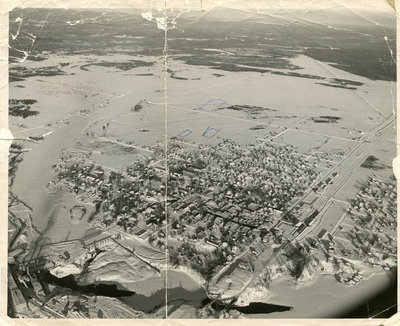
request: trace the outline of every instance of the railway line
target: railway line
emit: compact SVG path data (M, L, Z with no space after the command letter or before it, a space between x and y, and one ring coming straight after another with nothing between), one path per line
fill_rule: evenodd
M318 180L323 180L328 176L335 172L338 172L338 176L331 185L327 187L321 197L320 197L313 203L308 211L303 215L308 215L310 211L320 210L317 218L321 219L322 213L330 202L330 199L334 197L351 177L356 169L358 169L367 156L371 154L381 142L387 139L388 134L392 131L390 129L397 116L392 115L381 124L363 136L357 144L349 153L321 178ZM226 300L231 300L224 309L223 311L226 311L268 266L269 262L275 257L277 253L289 243L296 240L302 241L308 234L318 226L318 222L314 225L308 228L304 232L295 235L286 242L282 243L280 247L276 250L271 252L271 255L267 258L263 269L257 271L242 289L236 295L221 299ZM309 190L288 210L290 211L299 203L311 192L314 186L311 186ZM373 137L377 137L376 141Z

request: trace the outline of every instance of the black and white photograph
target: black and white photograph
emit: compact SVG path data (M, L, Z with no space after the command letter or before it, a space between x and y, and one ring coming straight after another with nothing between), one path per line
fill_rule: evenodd
M396 12L392 1L320 1L136 0L127 6L87 8L84 1L74 1L74 7L57 6L30 6L28 1L8 11L8 128L11 134L8 161L8 201L2 225L9 228L5 245L7 285L2 294L9 319L256 319L260 320L312 318L341 319L387 319L397 313L397 184L392 163L397 154Z

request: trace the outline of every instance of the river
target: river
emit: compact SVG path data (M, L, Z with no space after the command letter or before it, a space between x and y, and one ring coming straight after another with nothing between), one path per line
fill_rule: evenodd
M87 123L88 118L83 116L69 118L69 124L60 127L53 133L45 137L44 141L30 146L32 150L24 154L23 161L19 164L12 188L13 192L23 201L32 207L33 211L32 216L32 220L35 227L42 233L42 237L49 237L52 242L70 239L80 238L86 230L80 225L74 225L70 220L68 213L70 207L65 206L72 201L72 196L63 192L54 192L50 193L46 188L47 185L54 177L52 166L58 161L62 150L69 148L81 136L80 132Z
M184 304L189 305L200 310L209 304L217 312L224 310L227 306L216 302L208 298L206 291L192 278L186 273L179 271L168 271L168 285L166 289L165 284L165 271L159 277L144 281L153 291L151 295L146 295L126 290L122 284L99 282L95 284L79 285L72 275L67 276L63 278L57 278L49 272L43 273L42 277L45 282L53 284L81 293L88 295L97 295L117 298L135 310L144 312L150 314L154 313L168 303L177 306ZM247 314L266 314L274 312L292 310L289 306L255 302L243 307L229 305L228 310L235 310Z

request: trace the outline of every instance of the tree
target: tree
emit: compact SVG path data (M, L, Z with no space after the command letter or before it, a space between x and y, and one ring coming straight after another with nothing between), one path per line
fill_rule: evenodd
M179 265L180 262L177 251L172 248L169 248L169 257L171 265L175 266Z
M195 231L197 238L201 238L205 236L204 235L205 228L201 226L198 226L195 230Z
M67 316L69 309L69 307L70 301L68 300L62 311L63 315L66 316Z
M299 279L302 274L305 267L311 260L311 256L306 251L303 247L299 246L294 248L290 252L286 254L289 258L291 260L291 264L289 264L289 268L288 268L290 275L296 279L296 280Z
M23 145L15 143L12 143L10 148L9 163L8 173L9 179L9 183L10 187L13 184L15 176L15 173L20 162L21 163L23 159L22 156L21 158L23 151L22 153Z
M156 239L156 236L155 235L151 235L148 239L148 241L151 245Z

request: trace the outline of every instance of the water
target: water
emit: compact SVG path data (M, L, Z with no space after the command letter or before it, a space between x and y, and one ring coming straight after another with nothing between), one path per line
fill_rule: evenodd
M38 228L39 231L43 232L42 236L47 236L54 242L74 238L78 238L82 235L84 231L82 226L74 226L70 221L68 214L68 210L63 207L66 203L71 202L72 195L67 195L63 192L58 192L50 193L46 190L46 186L54 177L52 166L58 160L62 150L69 147L80 135L80 131L87 122L87 117L76 117L71 119L70 124L59 128L53 133L46 137L44 141L38 144L34 145L32 150L24 154L23 161L19 164L12 189L19 198L33 207L33 213L32 217L34 226ZM53 226L57 226L56 230Z
M142 294L120 289L122 285L116 284L106 284L102 283L86 285L79 285L72 274L63 278L57 278L48 271L41 274L44 281L53 284L70 289L77 292L89 295L98 295L118 298L127 305L131 307L135 310L147 313L154 313L160 308L165 306L166 288L162 286L150 296L146 296ZM224 310L236 310L245 314L256 314L276 312L291 310L292 307L287 306L255 302L243 307L232 305L227 308L225 305L214 302L208 297L206 291L200 287L190 289L192 290L187 289L182 286L178 286L173 288L167 288L167 293L168 303L173 303L176 307L184 303L200 309L210 304L213 309L218 312ZM173 271L176 281L181 277L183 279L188 278L187 274L180 272ZM157 283L161 285L165 285L162 281Z
M73 290L74 291L91 295L96 295L112 297L122 297L136 294L135 292L123 290L119 290L116 284L98 284L82 285L78 285L73 275L69 275L62 278L57 278L48 271L40 273L40 278L47 283L56 285Z

